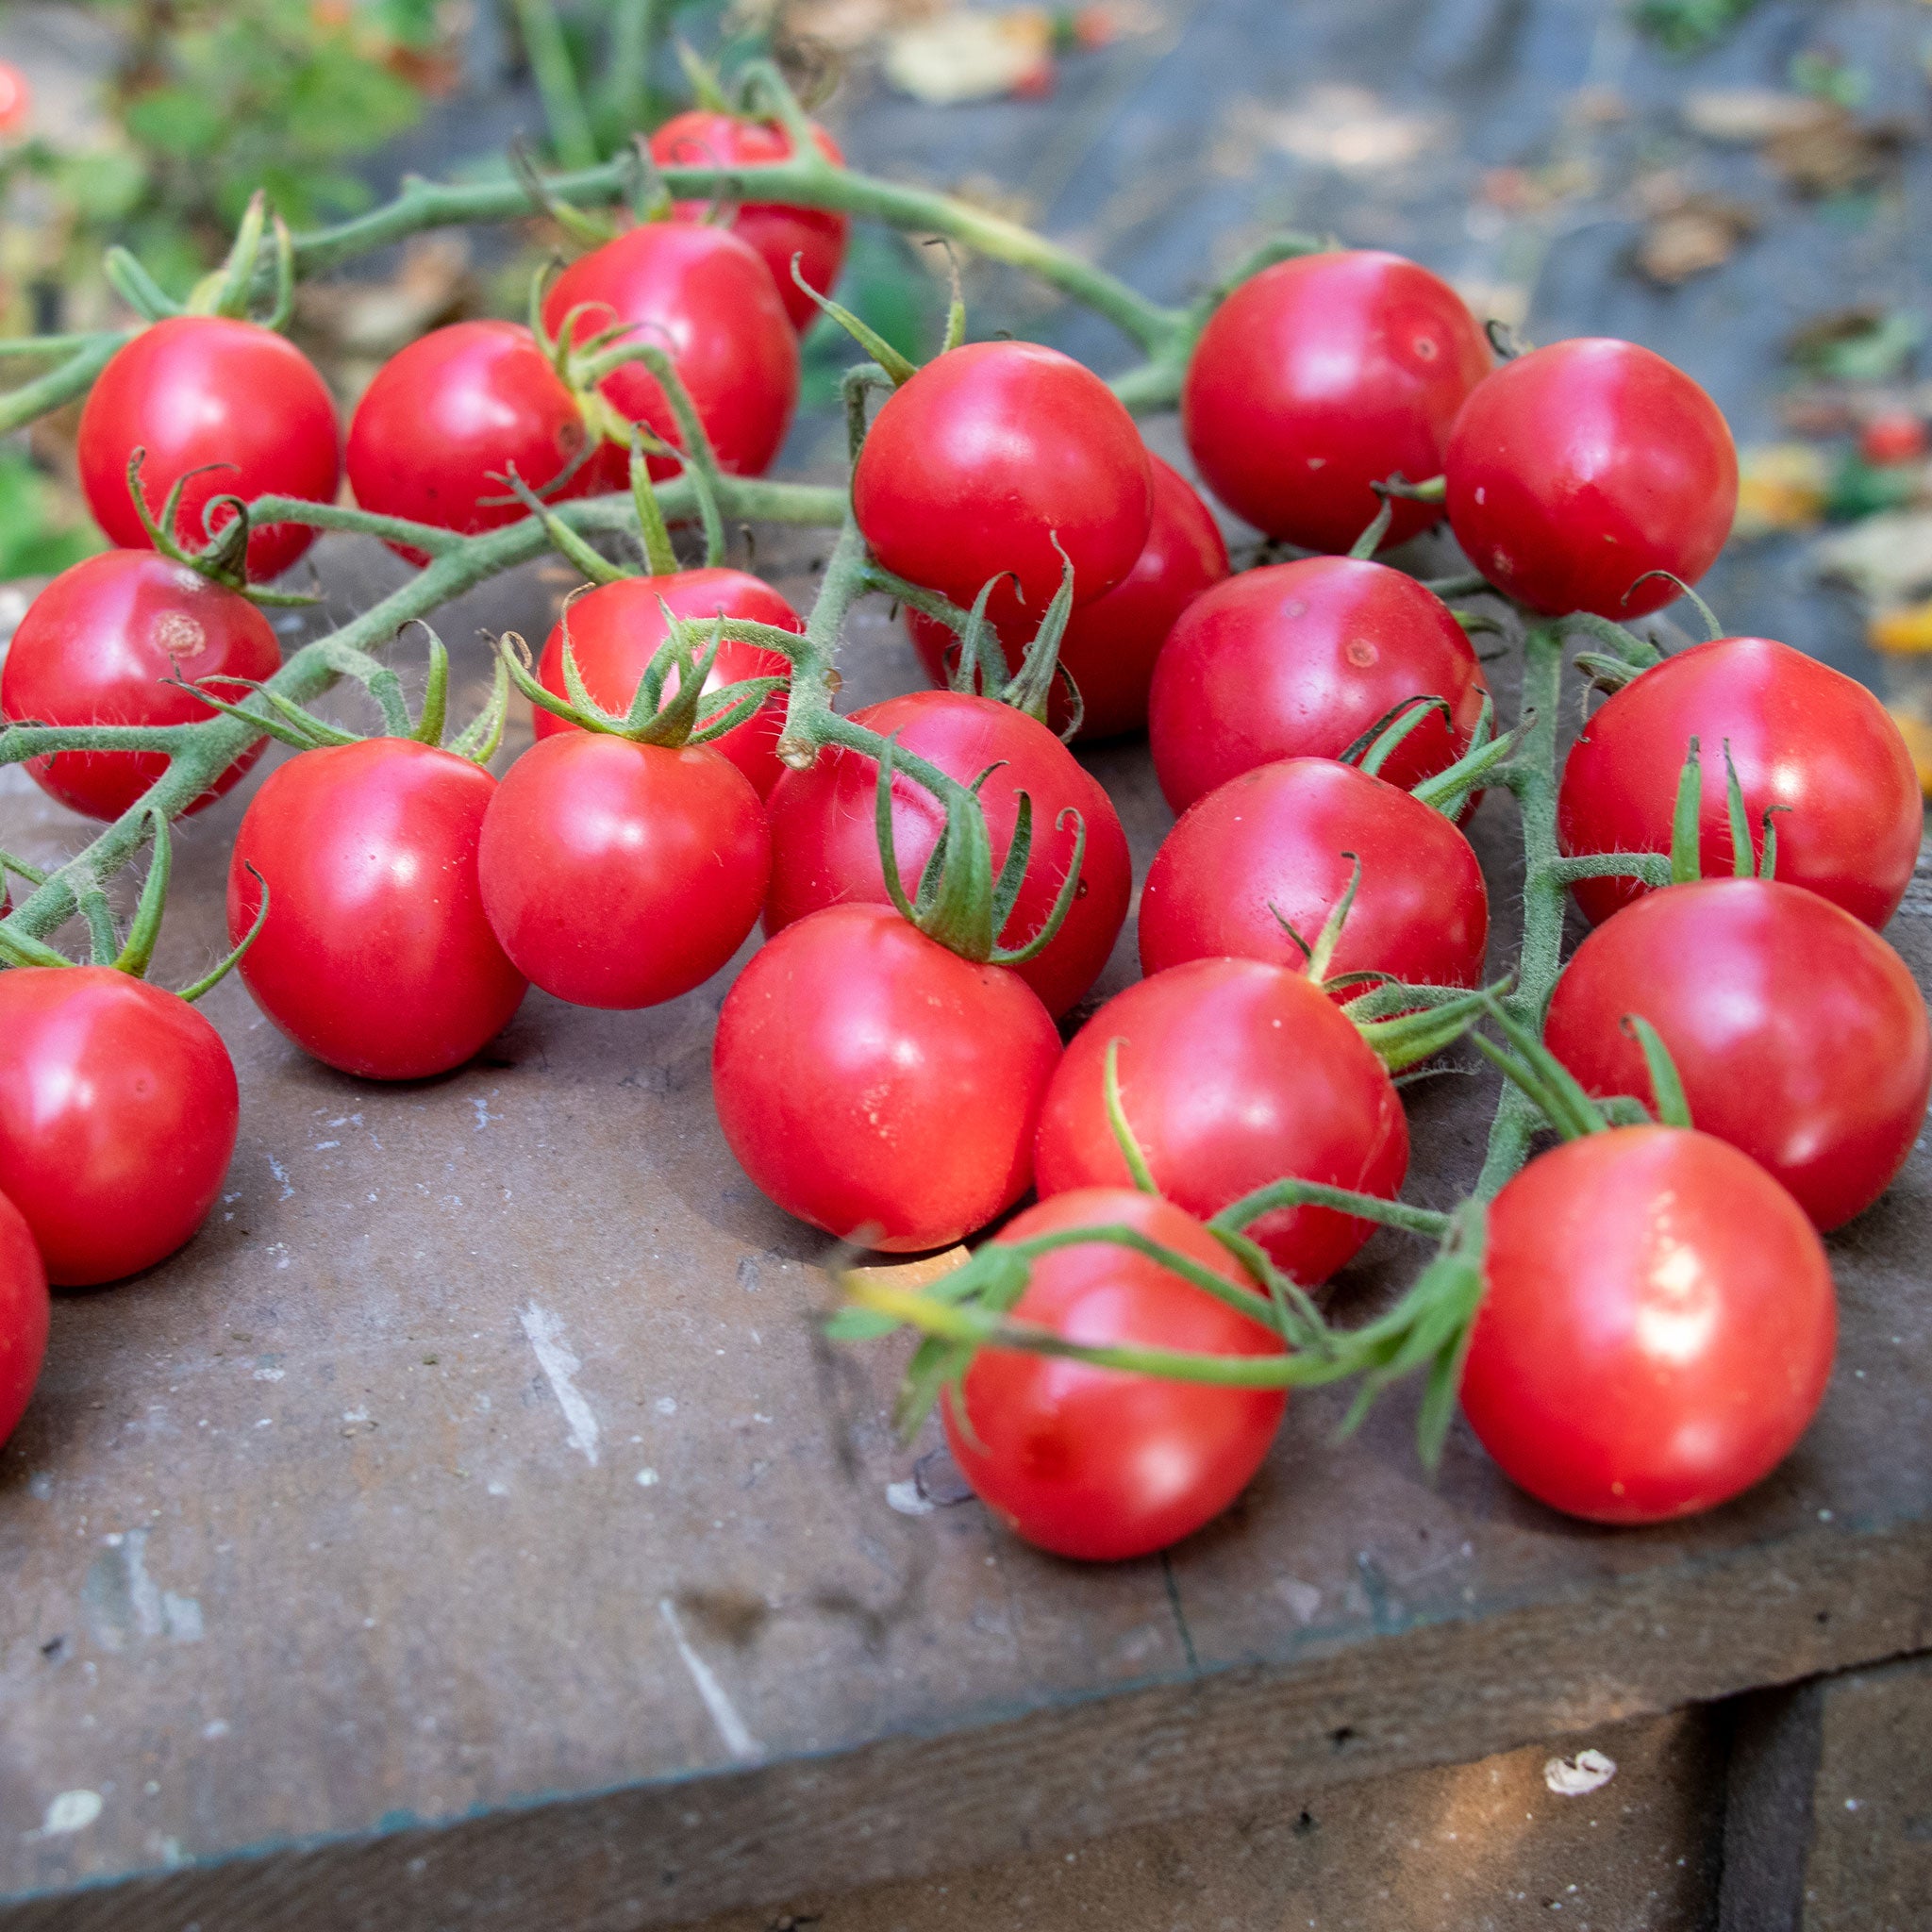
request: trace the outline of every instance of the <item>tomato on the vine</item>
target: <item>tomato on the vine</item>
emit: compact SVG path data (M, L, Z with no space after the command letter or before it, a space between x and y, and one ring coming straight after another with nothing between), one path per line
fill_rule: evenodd
M948 1441L957 1462L986 1506L1022 1538L1053 1553L1086 1560L1120 1560L1162 1550L1225 1510L1257 1473L1278 1428L1287 1399L1283 1390L1226 1388L1124 1373L1028 1352L983 1347L942 1406ZM1253 1357L1281 1353L1281 1340L1259 1323L1150 1257L1102 1239L1050 1251L1030 1262L1030 1279L1010 1316L1080 1343ZM1162 1199L1131 1190L1091 1188L1055 1195L1022 1213L1000 1233L1008 1243L1102 1224L1125 1226L1253 1292L1255 1286L1198 1220Z
M759 475L772 462L783 441L797 399L801 366L797 337L768 269L751 245L724 228L667 220L644 223L576 260L558 278L541 305L544 330L579 344L616 326L627 329L623 344L657 345L668 354L722 469L730 474ZM616 367L598 387L623 419L643 424L675 448L683 442L664 390L641 361ZM628 454L613 442L597 458L604 489L622 489L627 476ZM675 458L651 457L651 475L661 478L677 473Z
M928 939L891 908L847 905L829 908L785 928L756 953L732 986L720 1013L713 1056L713 1096L724 1139L753 1181L778 1208L831 1234L889 1251L921 1251L956 1243L1018 1200L1030 1181L1033 1135L1041 1099L1062 1049L1051 1017L1024 981L1007 968L971 963Z
M1105 1064L1108 1042L1119 1040L1118 1072L1124 1113L1161 1194L1204 1219L1274 1180L1288 1176L1393 1199L1407 1173L1409 1136L1401 1103L1382 1063L1333 1001L1299 974L1257 960L1216 958L1181 964L1131 986L1102 1007L1071 1041L1042 1107L1034 1166L1041 1197L1083 1187L1126 1185L1131 1177L1106 1107ZM1249 1230L1285 1272L1307 1287L1319 1284L1355 1254L1374 1230L1371 1224L1323 1207L1272 1210Z
M238 968L256 1002L280 1030L311 1056L349 1074L384 1080L418 1078L447 1071L474 1056L508 1024L525 991L525 980L506 956L486 918L477 875L477 845L496 781L458 754L402 738L378 738L304 752L274 771L248 806L235 842L228 879L227 914L231 941L239 943L258 918L263 879L271 892L267 919Z
M1634 677L1590 719L1567 758L1559 794L1558 833L1566 854L1669 851L1679 775L1693 736L1701 741L1700 860L1706 875L1730 872L1733 860L1724 754L1727 743L1757 849L1761 854L1765 812L1774 810L1776 877L1813 890L1875 928L1890 918L1910 881L1923 829L1924 803L1911 756L1896 724L1877 698L1855 680L1779 641L1737 636L1690 647ZM1593 923L1651 890L1633 878L1576 881L1574 895Z
M802 633L805 623L783 596L762 580L735 569L710 568L619 580L574 598L567 614L572 652L589 694L605 709L621 716L626 713L644 672L667 636L662 606L675 617L704 622L722 615ZM743 773L762 799L769 794L784 769L774 751L783 727L786 701L780 691L749 718L710 743ZM721 641L706 690L755 678L789 675L790 664L780 653L726 639ZM564 623L561 619L550 631L538 665L539 683L561 699L569 696L563 667ZM579 728L541 708L533 708L534 729L539 740ZM665 677L664 700L669 703L680 687L675 669Z
M1730 533L1738 497L1738 458L1727 424L1709 395L1688 375L1646 348L1615 339L1574 339L1530 352L1498 369L1473 391L1449 437L1444 464L1450 522L1469 559L1491 582L1539 610L1556 615L1582 609L1626 620L1657 610L1680 594L1675 583L1643 575L1659 570L1692 584L1707 571Z
M1903 1166L1924 1117L1932 1078L1932 1044L1924 1003L1904 960L1868 926L1814 893L1786 883L1733 878L1682 884L1649 895L1616 914L1584 940L1557 982L1547 1014L1545 1040L1553 1053L1595 1094L1651 1094L1642 1049L1622 1022L1636 1014L1654 1026L1676 1065L1694 1125L1750 1155L1788 1190L1821 1229L1838 1226L1874 1202Z
M1227 550L1210 512L1184 477L1152 453L1153 513L1147 540L1130 573L1109 591L1073 611L1059 647L1058 660L1077 687L1083 704L1080 741L1112 737L1144 727L1156 660L1178 616L1201 592L1228 575ZM908 607L906 623L922 663L935 683L943 683L958 655L958 640L949 627ZM1009 622L1001 636L1008 670L1017 672L1038 622ZM1063 685L1057 683L1050 702L1049 724L1058 733L1072 714Z
M584 449L591 437L576 401L526 326L504 321L477 320L449 325L415 341L382 365L354 411L347 439L346 473L360 508L473 535L514 522L527 513L502 479L511 469L538 494L555 502L590 492L603 481L603 465ZM407 559L422 564L425 554L406 545L393 545Z
M206 722L216 713L170 678L204 683L231 703L246 695L245 680L266 680L281 666L281 651L268 620L244 596L152 551L113 550L81 560L48 583L22 618L0 669L0 716L55 725L175 725ZM164 752L58 752L27 761L27 771L51 797L90 817L112 821L135 803L168 767ZM259 742L238 757L187 809L197 811L229 790L250 769L261 749Z
M1464 400L1492 366L1485 333L1454 290L1416 263L1379 251L1338 249L1274 264L1236 287L1209 318L1191 358L1181 394L1182 431L1207 485L1229 508L1271 536L1319 551L1346 552L1376 515L1380 504L1371 485L1399 475L1413 485L1440 475L1448 433ZM1399 543L1441 519L1441 506L1398 499L1387 541Z
M78 426L76 455L88 507L111 542L130 550L153 547L128 490L128 462L136 447L146 451L140 485L158 519L173 484L196 470L184 488L172 538L192 552L233 519L233 508L217 508L203 522L210 499L276 493L329 505L335 500L340 474L340 434L333 400L311 362L283 337L252 322L186 314L149 325L114 354L91 390ZM305 524L280 523L252 526L247 544L246 574L258 581L278 575L307 551L317 533Z
M1086 829L1080 888L1058 934L1036 958L1014 969L1058 1018L1079 999L1103 969L1124 920L1131 891L1131 863L1124 830L1107 792L1042 724L991 698L924 690L856 711L852 717L968 786L989 773L978 789L996 869L1004 862L1015 830L1022 792L1031 800L1031 843L1026 873L999 941L1011 948L1029 941L1045 923L1061 890L1076 846L1076 826L1063 815L1075 810ZM821 908L852 901L890 905L875 831L876 764L861 753L833 747L805 770L788 770L769 796L774 858L765 924L774 934ZM944 811L933 794L909 775L895 771L892 785L893 851L908 892L919 879L945 824Z
M1707 1134L1650 1125L1587 1134L1537 1158L1500 1191L1490 1208L1482 1302L1476 1314L1461 1387L1462 1408L1481 1443L1513 1483L1565 1513L1610 1524L1656 1523L1714 1507L1759 1481L1790 1451L1823 1399L1836 1344L1836 1294L1820 1238L1791 1196L1748 1157Z
M110 967L18 967L0 973L0 1188L26 1219L53 1283L80 1287L119 1279L162 1260L190 1239L215 1202L233 1150L239 1121L238 1087L226 1048L209 1023L180 997Z
M700 984L727 962L758 922L771 869L771 841L764 810L748 779L707 745L672 747L637 743L608 734L575 730L542 740L518 759L495 790L483 821L477 862L482 899L491 925L513 966L542 990L577 1005L632 1009L675 998Z
M50 1326L50 1300L45 1271L30 1227L6 1194L0 1192L0 1446L10 1437L28 1405L44 1359Z
M1410 984L1476 986L1488 945L1489 907L1482 869L1470 843L1446 817L1384 780L1331 758L1294 758L1257 768L1208 793L1188 808L1157 854L1146 875L1138 920L1141 966L1149 975L1194 958L1231 956L1266 959L1300 972L1307 958L1288 926L1311 946L1345 892L1357 860L1360 881L1327 968L1330 976L1377 971ZM1357 983L1341 991L1345 999L1366 989Z
M1010 572L989 601L988 613L1013 636L1038 622L1062 580L1062 552L1074 570L1074 603L1088 604L1124 581L1148 539L1153 508L1152 463L1134 420L1099 376L1058 351L1029 342L1003 341L969 344L945 352L921 369L890 396L872 424L853 473L854 514L876 560L887 569L970 608L988 580Z
M830 293L843 263L849 229L848 217L837 211L780 203L745 203L733 207L727 225L765 261L794 328L803 333L817 319L819 308L792 278L794 256L803 279L822 295ZM651 134L650 153L659 166L722 168L777 163L792 158L791 136L777 123L749 120L727 112L694 108L673 117ZM813 124L813 142L826 160L842 165L844 155L826 130ZM708 221L711 202L675 203L674 214L683 221Z
M1450 765L1467 748L1481 710L1486 686L1471 642L1441 600L1414 579L1384 565L1338 558L1314 558L1246 571L1202 593L1177 620L1156 666L1149 708L1150 744L1161 790L1177 812L1222 784L1259 765L1292 757L1337 758L1387 715L1414 696L1438 696L1449 706L1449 722L1435 710L1390 755L1380 775L1405 789Z

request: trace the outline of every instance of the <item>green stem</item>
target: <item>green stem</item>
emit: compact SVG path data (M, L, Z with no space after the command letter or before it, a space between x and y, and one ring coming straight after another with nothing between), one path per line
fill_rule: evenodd
M617 0L609 38L608 95L615 119L625 130L641 130L648 125L651 115L650 75L654 54L666 25L666 8L659 0Z
M84 395L117 350L131 339L131 332L109 332L90 338L59 366L0 397L0 436L5 436Z
M550 0L511 0L541 100L554 152L567 168L590 169L598 160L595 141L568 46Z

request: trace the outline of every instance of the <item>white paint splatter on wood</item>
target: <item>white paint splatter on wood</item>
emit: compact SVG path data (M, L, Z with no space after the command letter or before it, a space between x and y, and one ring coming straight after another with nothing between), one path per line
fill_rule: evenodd
M1596 1749L1587 1749L1567 1757L1553 1757L1546 1762L1543 1771L1544 1783L1552 1792L1568 1797L1586 1795L1602 1788L1615 1776L1618 1767L1613 1759Z
M729 1754L738 1761L755 1761L764 1757L764 1748L747 1727L720 1682L685 1635L674 1603L669 1597L660 1599L658 1609L691 1679Z
M533 1301L519 1312L522 1326L569 1425L568 1441L593 1468L598 1464L599 1424L588 1402L576 1387L574 1379L583 1363L565 1342L560 1319Z
M30 1839L71 1835L86 1828L98 1819L104 1807L102 1795L92 1790L79 1789L60 1792L47 1805L42 1823L38 1831L25 1834Z

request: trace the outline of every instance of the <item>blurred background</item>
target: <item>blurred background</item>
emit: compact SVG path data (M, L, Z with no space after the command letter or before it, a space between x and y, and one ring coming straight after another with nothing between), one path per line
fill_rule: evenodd
M0 337L96 326L119 318L99 258L123 242L177 294L219 258L251 189L260 183L297 229L325 225L386 197L408 171L452 179L499 175L517 137L548 164L579 166L615 152L691 97L679 42L724 67L748 51L774 52L859 167L941 188L1018 216L1085 250L1162 302L1183 299L1272 229L1291 225L1413 255L1533 343L1583 333L1630 336L1684 366L1717 396L1741 445L1745 476L1737 540L1702 587L1728 629L1779 636L1885 689L1932 774L1932 355L1927 275L1932 209L1932 7L1918 0L1117 0L1057 8L940 0L6 0L0 10ZM557 234L540 220L510 229L431 235L304 290L294 331L348 406L385 356L428 326L471 314L519 315ZM98 544L72 487L71 414L0 444L0 630L26 585ZM943 258L876 229L857 236L841 297L904 349L929 354L943 308ZM1108 325L1016 275L969 266L974 332L1041 336L1107 371L1128 358ZM806 409L782 467L797 473L832 460L839 433L828 411ZM850 344L824 324L808 343L808 401L830 402Z

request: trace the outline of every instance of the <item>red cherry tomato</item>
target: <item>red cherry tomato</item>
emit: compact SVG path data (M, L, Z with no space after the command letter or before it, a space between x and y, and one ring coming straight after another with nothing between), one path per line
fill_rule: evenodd
M1709 568L1730 532L1738 496L1738 460L1728 426L1711 398L1691 378L1646 348L1606 338L1557 341L1504 365L1471 392L1450 436L1444 466L1450 524L1474 566L1498 587L1545 613L1589 610L1625 620L1657 610L1680 593L1666 578L1637 579L1657 569L1693 584Z
M1142 970L1150 975L1191 959L1224 956L1259 958L1303 972L1306 957L1281 924L1284 919L1311 945L1350 883L1352 852L1360 864L1360 882L1328 968L1330 976L1377 970L1410 984L1478 985L1489 935L1488 897L1481 868L1468 841L1449 820L1397 788L1333 759L1301 758L1260 767L1208 793L1190 808L1158 852L1146 876L1138 922ZM1347 999L1366 989L1357 983L1339 994Z
M1730 873L1733 864L1724 747L1727 741L1757 847L1761 852L1763 815L1775 806L1775 876L1818 892L1875 928L1890 918L1911 877L1923 829L1924 807L1913 761L1896 724L1875 697L1854 680L1786 645L1764 638L1727 638L1688 648L1636 677L1592 715L1569 755L1559 792L1558 829L1564 852L1669 851L1677 783L1691 737L1699 737L1701 757L1700 858L1706 875ZM1576 902L1594 924L1649 890L1639 881L1607 878L1576 883Z
M215 693L234 703L247 693L238 679L266 680L283 661L274 631L260 611L240 594L150 551L115 550L86 558L57 576L38 596L21 621L0 670L0 716L62 725L103 724L161 726L204 722L216 714L190 692L162 680L210 681ZM49 795L89 817L112 821L133 805L162 774L168 761L162 753L70 751L30 760L26 769ZM199 810L230 789L256 761L260 744L241 755L188 809Z
M478 865L484 908L510 962L543 991L578 1005L632 1009L678 997L727 963L758 921L771 868L771 842L764 811L749 781L728 761L704 746L676 749L630 742L613 736L574 730L542 741L517 760L495 791L483 822Z
M1875 1201L1902 1166L1923 1122L1932 1083L1932 1047L1924 1001L1905 963L1886 942L1842 909L1800 888L1768 881L1712 879L1660 891L1625 908L1585 940L1557 983L1545 1023L1548 1046L1593 1093L1652 1095L1641 1045L1620 1026L1624 1015L1641 1015L1657 1029L1676 1065L1695 1125L1748 1154L1783 1185L1821 1229L1838 1226Z
M1319 557L1243 572L1199 596L1177 621L1157 664L1149 708L1150 743L1161 790L1177 811L1245 771L1290 757L1338 757L1387 714L1415 695L1441 696L1451 708L1454 728L1434 712L1408 735L1387 760L1380 774L1405 790L1453 763L1470 742L1486 688L1474 649L1445 605L1415 580L1384 565Z
M1492 365L1486 336L1454 289L1416 264L1391 254L1362 250L1316 254L1275 264L1238 286L1208 321L1190 361L1181 395L1182 428L1205 482L1228 508L1273 537L1321 551L1347 552L1381 507L1371 486L1398 474L1416 484L1441 474L1444 445L1458 408ZM1441 519L1441 506L1398 500L1387 541L1399 543Z
M10 1437L26 1408L43 1363L50 1325L50 1302L44 1268L28 1224L10 1201L0 1193L0 1446Z
M1018 636L1029 635L1062 579L1061 547L1074 568L1075 606L1093 601L1127 577L1149 537L1153 501L1150 459L1132 417L1101 379L1068 357L1032 342L994 341L959 346L924 366L888 399L872 424L853 475L855 515L875 558L887 569L971 608L984 583L1004 572L1018 575L1019 594L1005 581L989 603L989 613Z
M1864 425L1859 437L1859 454L1866 463L1874 467L1890 467L1922 461L1928 453L1927 426L1920 417L1907 410L1893 410L1875 416Z
M1125 1185L1131 1177L1110 1127L1105 1104L1104 1066L1108 1043L1120 1040L1118 1066L1124 1112L1161 1194L1204 1219L1273 1180L1293 1177L1393 1198L1407 1172L1409 1138L1402 1107L1382 1063L1331 1000L1296 973L1254 959L1197 959L1135 984L1101 1008L1074 1039L1046 1095L1035 1152L1036 1179L1042 1197L1079 1188ZM1307 1287L1319 1284L1351 1257L1373 1231L1371 1224L1326 1208L1302 1208L1271 1212L1249 1230L1283 1270Z
M185 549L198 550L208 539L203 511L214 496L236 496L246 502L268 492L332 504L340 476L339 427L329 391L307 358L280 335L252 323L211 316L178 316L147 325L112 357L91 391L79 425L76 453L91 512L112 542L128 549L152 547L127 488L128 458L137 446L147 452L140 484L158 519L173 483L190 472L211 464L185 484L174 535ZM252 527L247 544L247 574L258 581L276 576L308 551L316 532L303 524L286 523ZM232 510L217 509L208 518L216 531L232 519Z
M1185 479L1151 452L1154 514L1146 541L1131 572L1114 589L1073 612L1061 642L1058 660L1078 686L1084 708L1079 741L1107 738L1144 728L1156 658L1179 615L1197 595L1229 575L1226 548L1210 512ZM908 607L906 622L922 663L936 684L944 683L949 666L957 660L958 640L951 629ZM1002 634L1008 667L1016 672L1038 625L1022 621ZM1048 722L1058 734L1071 715L1063 687L1056 686Z
M227 1051L209 1022L175 995L108 967L47 968L0 972L0 1188L26 1218L53 1283L80 1287L118 1279L158 1263L189 1241L215 1202L233 1150L239 1119L238 1087Z
M1032 841L1027 871L1001 939L1008 947L1021 945L1041 930L1057 900L1073 859L1076 833L1061 815L1077 810L1087 833L1080 889L1058 935L1037 958L1015 969L1057 1018L1074 1005L1100 974L1124 923L1131 891L1131 863L1124 832L1108 794L1043 724L994 700L951 691L911 692L859 710L853 717L968 785L995 766L979 790L997 870L1010 846L1022 791L1032 799ZM876 764L864 755L833 748L804 771L787 771L770 796L774 867L765 914L767 932L776 933L806 915L840 902L889 903L875 833ZM943 810L925 788L895 772L892 797L894 848L903 883L911 892L944 826Z
M641 675L667 635L660 602L677 617L707 621L722 614L803 634L805 624L786 599L760 579L731 569L700 569L669 575L633 578L600 587L572 601L568 612L572 650L586 688L604 709L623 716L633 700ZM761 798L768 796L784 768L775 753L787 705L781 691L746 721L708 744L740 768ZM780 653L727 640L721 642L706 690L764 676L788 676L791 664ZM569 696L563 671L563 622L549 633L538 667L539 682L560 698ZM579 729L550 712L533 707L534 728L538 739ZM675 696L680 681L675 670L665 680L664 701Z
M271 893L268 919L238 969L260 1008L290 1039L317 1058L352 1074L389 1080L425 1077L460 1065L504 1028L523 997L526 983L503 952L486 919L477 876L477 844L496 781L458 755L407 740L382 738L304 752L274 771L250 803L237 836L229 874L226 915L234 942L249 931L260 907L259 873Z
M713 1057L713 1093L726 1142L754 1182L782 1209L830 1233L889 1251L923 1251L955 1243L1013 1204L1028 1188L1034 1124L1061 1045L1051 1019L1025 983L1004 968L972 964L930 941L891 908L840 905L791 925L756 953L728 993L720 1015Z
M1795 1444L1823 1398L1836 1345L1836 1296L1822 1243L1799 1208L1767 1174L1737 1150L1707 1135L1652 1125L1589 1134L1539 1158L1503 1189L1490 1209L1485 1297L1476 1317L1461 1389L1462 1407L1477 1437L1509 1479L1557 1509L1601 1523L1661 1522L1713 1507L1761 1480Z
M603 465L588 456L571 472L590 436L577 404L526 327L504 321L479 320L441 327L411 343L379 369L352 417L347 442L346 472L360 508L471 534L516 522L526 513L501 478L511 470L548 501L588 494L603 478ZM427 560L423 552L396 544L397 553L419 564Z
M778 454L797 401L801 369L797 338L769 271L750 244L724 228L680 222L653 222L639 225L575 261L558 277L542 305L542 325L553 336L560 335L573 310L582 308L570 331L576 343L621 325L630 328L625 343L656 343L670 356L722 468L731 474L759 475ZM643 363L627 363L611 372L599 388L622 417L644 424L674 447L682 443L667 398ZM603 454L604 489L623 488L627 475L627 453L611 443ZM652 458L651 475L668 477L679 468L674 458Z
M0 141L25 134L31 116L32 96L29 85L21 70L10 62L0 62ZM0 1440L4 1440L5 1430L0 1428Z
M803 279L822 294L830 294L843 263L849 228L848 219L839 212L784 204L752 203L737 206L727 225L756 251L768 267L793 327L802 333L818 318L819 308L796 284L791 274L794 255ZM781 162L792 157L791 137L779 125L705 109L690 109L670 119L650 137L651 157L662 167L727 167ZM689 222L708 220L713 203L685 202L674 205L675 218ZM826 131L814 124L813 140L820 152L834 164L843 163L843 154Z
M1056 1554L1086 1560L1119 1560L1162 1550L1226 1509L1257 1471L1277 1430L1287 1399L1283 1391L1233 1389L1122 1373L1021 1351L982 1349L942 1407L949 1444L963 1473L990 1509L1024 1540ZM1010 1314L1080 1343L1257 1357L1281 1353L1281 1340L1258 1323L1150 1258L1107 1241L1052 1250L1031 1261L1029 1283ZM1057 1195L1024 1211L1000 1233L1005 1242L1103 1224L1124 1224L1251 1291L1255 1285L1198 1221L1164 1200L1131 1190L1092 1188Z

